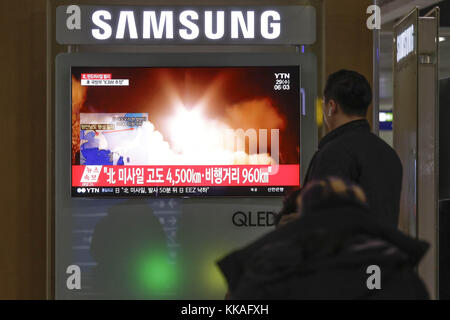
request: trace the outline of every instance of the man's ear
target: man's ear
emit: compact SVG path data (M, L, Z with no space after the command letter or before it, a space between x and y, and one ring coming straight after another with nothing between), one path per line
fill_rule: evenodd
M335 100L331 99L328 102L328 109L332 114L336 114L339 110L338 104L337 104Z

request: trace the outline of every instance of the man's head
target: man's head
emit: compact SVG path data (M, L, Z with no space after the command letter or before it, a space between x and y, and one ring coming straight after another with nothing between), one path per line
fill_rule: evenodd
M323 110L324 116L324 120L329 130L333 130L338 127L348 122L366 117L368 108L372 100L372 93L370 85L366 78L362 75L354 71L345 70L341 70L334 73L329 76L324 90L324 105Z

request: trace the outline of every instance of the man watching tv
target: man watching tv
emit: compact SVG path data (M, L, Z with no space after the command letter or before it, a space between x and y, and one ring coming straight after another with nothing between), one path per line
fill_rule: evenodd
M370 126L366 118L368 108L372 100L372 93L370 85L364 76L354 71L341 70L329 76L324 90L323 118L329 132L320 142L318 150L311 161L305 178L304 185L314 180L320 180L330 176L340 177L360 185L366 194L371 213L376 219L385 224L396 228L398 224L399 208L402 180L402 165L396 153L387 143L371 132Z

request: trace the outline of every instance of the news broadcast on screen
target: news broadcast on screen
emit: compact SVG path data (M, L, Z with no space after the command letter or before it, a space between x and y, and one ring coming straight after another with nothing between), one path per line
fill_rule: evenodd
M262 67L149 67L145 68L127 67L72 67L72 197L113 196L119 197L152 196L279 196L300 185L300 71L298 66L266 66Z

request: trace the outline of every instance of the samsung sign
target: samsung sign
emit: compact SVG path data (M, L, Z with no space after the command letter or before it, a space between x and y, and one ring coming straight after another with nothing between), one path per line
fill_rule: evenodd
M315 10L312 6L240 7L177 7L173 8L159 7L79 6L73 5L57 7L57 41L61 44L187 44L284 44L292 45L311 44L316 41L316 17Z

